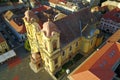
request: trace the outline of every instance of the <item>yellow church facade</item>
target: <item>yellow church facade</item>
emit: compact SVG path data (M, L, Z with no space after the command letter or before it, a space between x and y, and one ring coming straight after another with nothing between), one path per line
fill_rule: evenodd
M72 58L79 52L83 52L83 54L87 54L91 51L90 50L98 46L102 41L102 36L100 37L97 36L101 33L100 32L98 29L91 25L92 23L93 25L96 21L96 18L94 18L93 14L91 14L88 8L84 9L79 12L75 13L60 20L54 22L51 20L49 20L43 24L43 28L41 29L36 29L34 28L38 26L32 24L28 25L26 24L29 23L24 20L24 21L26 25L27 30L33 31L32 33L36 35L33 37L33 40L35 36L35 39L37 42L35 46L33 46L32 40L29 39L30 45L33 50L36 50L33 54L32 52L32 55L37 53L38 51L41 57L41 61L47 71L53 74L55 74L61 67L61 66ZM28 37L33 35L28 33L30 32L28 32L27 31ZM86 24L90 24L86 27L86 29L84 28ZM32 25L34 29L30 29L31 25ZM81 31L84 29L85 29L83 32ZM81 21L81 24L78 22ZM37 51L36 48L37 47L38 50ZM85 15L88 14L90 15ZM92 22L91 20L92 17ZM33 55L32 57L34 57Z
M45 37L44 33L40 32L39 35L42 35L38 37L38 40L40 40L42 41L37 41L42 43L39 44L43 44L42 45L40 49L41 49L40 53L41 51L41 55L45 65L45 67L49 72L54 74L60 67L61 69L61 66L72 58L79 52L81 51L85 53L86 55L88 51L95 47L95 46L97 39L97 35L100 33L95 34L97 33L95 33L94 37L90 38L91 39L87 39L84 37L80 37L74 40L68 44L61 48L60 46L59 37L60 37L58 33L54 34L55 35L49 38ZM57 46L55 50L53 49L54 47L54 40L58 41L55 43L57 43L56 46ZM39 37L43 39L43 42L41 39L39 39ZM99 30L95 30L98 32L99 32Z

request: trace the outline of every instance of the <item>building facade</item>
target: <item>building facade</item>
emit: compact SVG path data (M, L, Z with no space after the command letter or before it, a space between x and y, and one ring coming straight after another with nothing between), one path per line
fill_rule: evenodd
M104 2L103 2L101 6L103 7L104 6L108 6L109 10L112 10L118 7L119 9L120 7L120 2L118 1L113 1L115 0L111 1L113 0L108 0Z
M7 52L9 49L9 47L6 41L2 36L1 32L0 34L0 54Z
M84 52L84 54L88 54L91 49L95 48L98 37L98 34L100 34L100 32L95 26L91 25L89 25L95 23L96 19L93 14L90 13L90 9L87 8L83 9L83 10L72 15L67 16L64 18L53 22L53 21L49 19L43 24L43 28L42 29L35 32L37 30L31 29L30 29L31 27L25 23L27 27L27 30L33 30L35 31L31 34L28 33L30 32L27 32L29 36L27 37L34 35L32 34L36 34L34 40L38 40L35 42L37 42L33 49L36 50L35 48L36 46L40 49L36 51L35 52L39 51L41 56L43 65L44 65L46 70L51 73L53 74L60 69L62 65L68 61L73 57L79 52ZM31 47L33 47L33 42L32 44L30 40ZM37 27L40 27L38 26L34 25ZM30 24L33 25L34 23ZM100 40L100 42L99 45L101 42Z
M118 8L116 8L111 11L104 14L100 21L100 25L99 28L104 31L109 33L113 33L117 31L120 27L120 23L119 25L120 19L120 13L119 15L120 9Z
M34 14L32 11L28 10L25 12L25 17L23 18L26 28L27 32L27 36L30 46L31 50L31 54L30 58L31 60L30 65L31 69L35 72L38 72L40 70L41 64L41 57L39 47L41 45L38 45L37 34L41 29L40 25L39 24L39 18L35 15Z
M62 11L66 13L67 14L79 11L80 7L74 3L73 2L69 2L65 0L62 1L58 0L49 0L49 2L50 6Z
M5 20L5 21L13 33L17 38L15 38L19 40L17 41L23 42L26 38L26 31L25 26L23 22L22 18L18 17L16 17L14 13L11 11L7 11L3 16Z

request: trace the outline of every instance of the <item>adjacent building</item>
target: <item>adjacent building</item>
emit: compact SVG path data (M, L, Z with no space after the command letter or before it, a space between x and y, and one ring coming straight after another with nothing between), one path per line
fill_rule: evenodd
M46 6L48 8L46 9L42 8L44 9L41 8L39 9L32 9L32 10L35 14L36 15L37 15L40 20L42 24L48 20L48 17L54 21L59 20L67 16L67 15L56 9L54 9L50 7ZM41 11L39 10L41 9L42 10ZM37 12L37 13L36 14L36 12ZM42 26L42 25L41 24L41 26Z
M24 16L19 13L20 15L16 15L11 11L8 10L3 16L10 29L12 30L13 34L11 34L11 37L12 35L15 35L16 39L18 39L20 42L24 41L26 39L26 29L25 28L24 22L23 22L22 17ZM17 11L16 11L17 12ZM20 12L20 11L19 11ZM15 39L15 38L14 38Z
M24 21L26 26L27 32L28 30L27 34L30 39L29 41L31 44L31 48L33 48L34 52L33 54L32 52L32 57L30 57L35 59L33 55L39 56L37 55L38 51L40 55L42 60L41 61L47 71L53 74L60 69L62 65L68 61L73 57L79 52L81 51L82 52L85 54L89 53L92 48L93 50L96 46L96 44L100 44L102 41L103 36L100 36L100 31L94 25L94 24L97 20L92 13L91 13L89 8L86 8L82 10L81 11L65 17L59 20L54 21L50 19L47 21L43 23L43 28L40 29L35 20L31 21L26 21L30 19L29 17L25 16ZM32 39L33 37L35 39ZM33 41L36 40L35 42ZM27 12L29 12L28 10Z
M82 2L80 3L78 4L80 5L74 4L76 3L65 1L67 0L49 0L49 2L50 6L62 11L67 14L74 12L80 11L79 10L79 9L84 7L85 5L84 6Z
M107 43L100 49L95 52L79 66L67 77L71 80L119 80L120 78L120 43L116 42L112 43L107 42L109 43Z
M90 7L97 6L100 2L100 0L74 0L70 1L64 0L48 0L50 5L51 6L60 10L66 13L67 14L75 12L80 11L80 9L87 7L88 7L92 6Z
M108 9L111 10L112 10L118 7L119 9L120 7L120 2L115 0L108 0L104 2L103 2L101 6L103 7L104 6L108 6Z
M0 34L0 54L7 52L9 49L9 47L6 41L3 37L1 33Z
M118 8L116 8L111 11L104 14L100 21L100 25L99 28L104 31L109 33L113 33L117 31L120 27L120 23L119 25L120 19L120 9Z

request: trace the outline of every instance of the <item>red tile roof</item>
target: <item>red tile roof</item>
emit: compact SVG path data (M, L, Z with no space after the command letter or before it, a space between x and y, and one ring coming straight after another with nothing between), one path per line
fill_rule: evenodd
M26 29L25 29L25 26L24 23L22 19L23 16L21 16L22 13L20 13L25 11L25 9L21 9L19 10L20 9L12 10L12 11L8 11L2 16L7 19L7 21L9 21L9 24L11 25L11 27L13 27L19 33L23 34L26 33ZM19 14L15 14L12 12L19 13ZM19 16L20 15L20 16ZM17 17L16 17L17 16Z
M85 79L89 77L89 79L90 80L111 80L113 78L114 74L114 71L113 73L112 68L117 61L120 57L120 43L106 43L101 49L91 55L87 60L82 63L84 64L82 64L74 71L69 75L70 80L88 80L88 79ZM112 59L109 57L109 55L114 49L115 52L116 50L115 55ZM106 64L103 68L99 66L101 65L100 64L105 60L106 60Z
M116 42L120 40L120 30L117 30L112 36L108 38L107 42Z
M99 78L89 71L87 69L86 71L73 75L70 80L101 80ZM78 78L78 76L79 76L79 77Z
M11 19L9 22L12 27L18 32L22 34L26 33L26 29L24 24L17 24L17 21L16 23L14 19Z
M119 24L120 20L120 9L118 8L116 8L111 11L104 14L103 17L105 19L111 20L115 22L118 22ZM117 13L119 13L119 17L118 14Z
M40 5L37 7L32 9L32 10L34 13L37 12L45 11L49 9L51 9L51 7L44 5Z
M57 4L59 1L60 0L48 0L49 2Z

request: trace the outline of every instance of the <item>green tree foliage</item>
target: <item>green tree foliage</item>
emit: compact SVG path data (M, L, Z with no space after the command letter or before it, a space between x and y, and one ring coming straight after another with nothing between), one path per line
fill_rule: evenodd
M24 46L26 50L31 51L30 45L28 39L27 39L24 44Z

